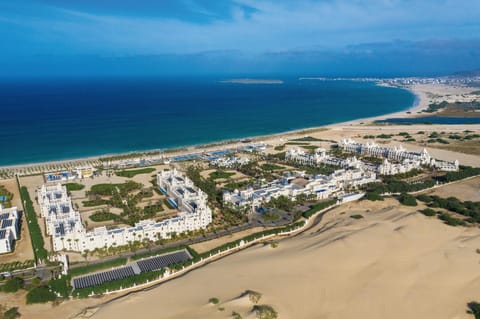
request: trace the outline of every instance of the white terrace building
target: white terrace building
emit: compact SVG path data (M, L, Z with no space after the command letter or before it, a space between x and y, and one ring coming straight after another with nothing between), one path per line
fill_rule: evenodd
M425 148L420 152L408 151L400 145L392 148L384 146L381 146L373 142L361 143L355 141L351 139L342 139L338 144L339 147L348 152L356 153L369 156L380 157L401 162L406 159L416 161L423 165L434 167L440 170L453 171L457 171L459 168L459 164L458 160L454 162L441 161L433 159Z
M353 189L365 184L377 181L375 172L359 169L354 169L348 170L342 169L336 171L329 176L320 175L314 176L308 179L307 183L301 186L293 182L288 183L288 179L278 180L272 182L264 185L257 189L250 187L245 190L236 190L232 192L226 191L223 195L223 202L237 208L250 207L253 209L260 206L264 203L268 203L273 198L277 198L281 196L285 196L293 200L300 194L311 195L315 195L317 199L324 199L336 196L342 194L346 188Z
M344 159L333 157L328 155L325 149L321 148L317 148L313 154L308 153L298 148L294 148L287 151L285 156L285 160L304 165L311 166L316 166L320 164L339 166L343 168L361 168L364 164L355 157Z
M237 157L233 156L229 157L225 156L226 157L221 157L211 161L211 165L222 168L234 168L238 166L242 166L248 164L250 160L246 157Z
M376 167L379 175L393 175L405 173L421 167L421 163L420 162L415 160L405 159L400 163L392 163L387 160L386 157L382 163Z
M192 181L175 171L165 171L157 175L158 182L162 189L170 196L169 201L181 210L176 217L157 222L149 219L140 221L131 227L123 227L115 229L108 229L104 226L95 228L91 231L87 231L83 225L79 213L73 210L70 199L64 186L59 185L51 186L42 186L38 196L42 214L45 218L47 234L52 236L53 247L55 251L65 250L82 252L87 250L91 251L100 248L126 245L135 241L141 241L145 240L154 241L160 238L170 238L173 233L181 233L205 228L212 220L212 211L207 205L207 195L200 190L195 188Z
M326 157L326 151L321 148L316 149L313 154L308 153L298 148L293 148L286 151L285 158L288 161L294 162L302 165L315 166L322 163L322 159Z
M182 211L176 218L183 220L182 225L183 231L180 232L199 229L207 227L212 221L212 212L207 201L208 199L207 194L200 189L195 187L193 183L188 177L184 177L178 173L176 169L172 171L163 171L157 175L157 180L162 192L164 192L171 197L168 199L172 204Z
M12 251L13 245L14 240L18 240L19 236L19 215L17 207L8 208L4 208L0 204L0 254L7 253Z

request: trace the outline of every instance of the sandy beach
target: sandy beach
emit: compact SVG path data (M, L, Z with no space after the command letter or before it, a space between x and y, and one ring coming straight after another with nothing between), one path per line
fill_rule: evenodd
M297 237L280 241L277 248L259 245L214 263L176 280L164 284L150 291L132 295L104 306L92 317L96 319L141 317L147 318L229 318L233 310L245 318L256 318L251 311L254 304L241 294L247 290L252 290L262 293L260 304L268 304L278 311L281 318L471 318L466 313L466 303L477 299L480 286L478 275L479 254L475 251L480 245L480 230L475 228L451 227L417 213L417 209L399 207L395 199L381 204L366 201L360 206L356 203L340 207L329 213L318 226ZM217 306L207 303L212 296L221 300ZM351 214L361 214L365 218L358 220L350 219Z

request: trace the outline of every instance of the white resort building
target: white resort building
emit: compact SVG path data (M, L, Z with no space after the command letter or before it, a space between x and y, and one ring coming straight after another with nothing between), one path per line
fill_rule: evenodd
M223 195L224 204L228 204L236 208L243 208L247 207L253 209L261 206L262 204L267 203L273 198L277 198L281 196L285 196L293 200L299 195L304 194L308 196L314 195L317 200L330 198L339 195L343 194L346 189L354 189L365 184L377 181L375 172L358 168L347 170L343 169L339 170L328 176L322 175L307 176L303 175L300 183L296 183L295 179L285 178L263 185L256 189L250 187L245 190L236 190L232 192L226 191Z
M18 240L19 236L19 215L17 207L8 208L4 208L0 204L0 254L5 253L11 252L13 247L14 240Z
M418 168L422 165L430 166L443 171L458 171L459 167L459 163L458 160L451 162L437 160L431 157L425 148L420 152L408 151L400 145L392 148L384 146L381 146L373 142L368 142L364 144L355 141L351 139L342 139L337 145L345 151L365 155L384 158L401 162L405 160L410 160L418 163Z
M59 184L49 186L43 185L38 194L38 199L41 209L41 214L45 219L47 234L52 236L53 247L54 251L64 250L82 252L87 250L91 251L100 248L126 245L133 242L146 240L155 241L161 238L169 238L175 233L180 233L206 228L212 221L212 213L207 204L207 195L199 189L195 188L192 181L174 170L161 172L157 176L158 183L163 191L171 197L167 198L171 204L180 210L176 217L157 222L149 219L140 221L131 227L124 227L113 229L108 229L104 226L95 228L91 231L87 231L81 220L79 212L73 209L72 204L65 187Z
M233 156L229 157L225 156L226 157L221 157L211 161L211 165L214 166L221 168L234 168L240 166L246 165L250 162L249 158L245 157L237 157Z
M417 169L421 168L421 164L418 160L405 159L400 163L392 163L388 161L389 160L385 158L382 163L376 167L378 175L394 175L399 174L406 173L415 169Z
M363 163L355 157L351 157L346 159L342 159L334 157L328 155L326 150L322 148L317 148L313 154L308 153L298 148L288 149L285 155L285 159L292 162L297 163L308 166L316 166L320 164L330 165L337 166L344 168L359 168L363 167Z

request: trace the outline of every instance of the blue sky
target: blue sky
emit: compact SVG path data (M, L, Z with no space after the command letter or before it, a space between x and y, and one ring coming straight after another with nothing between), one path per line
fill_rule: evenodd
M416 75L443 74L461 70L480 68L480 0L278 0L91 0L0 0L0 76L89 75L111 74L158 75L213 74L225 75L244 74L349 75Z

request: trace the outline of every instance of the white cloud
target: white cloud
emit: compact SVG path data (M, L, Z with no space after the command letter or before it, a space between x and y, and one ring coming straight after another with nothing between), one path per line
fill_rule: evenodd
M56 45L63 50L79 53L114 55L177 53L185 54L208 50L242 50L248 52L285 51L294 49L337 48L356 43L388 41L395 39L418 40L440 37L448 38L459 37L473 37L480 33L480 23L477 16L480 11L480 0L466 0L461 3L450 0L436 1L364 0L284 1L262 0L236 0L237 5L232 8L233 20L214 20L210 23L200 24L178 19L168 18L137 17L101 14L64 8L43 7L40 15L30 11L29 16L23 16L17 13L12 17L6 16L0 17L0 21L19 25L32 31L28 40L43 44L49 50ZM201 14L216 15L191 1L192 7ZM247 16L241 6L249 6L257 10ZM37 49L43 49L40 44Z

